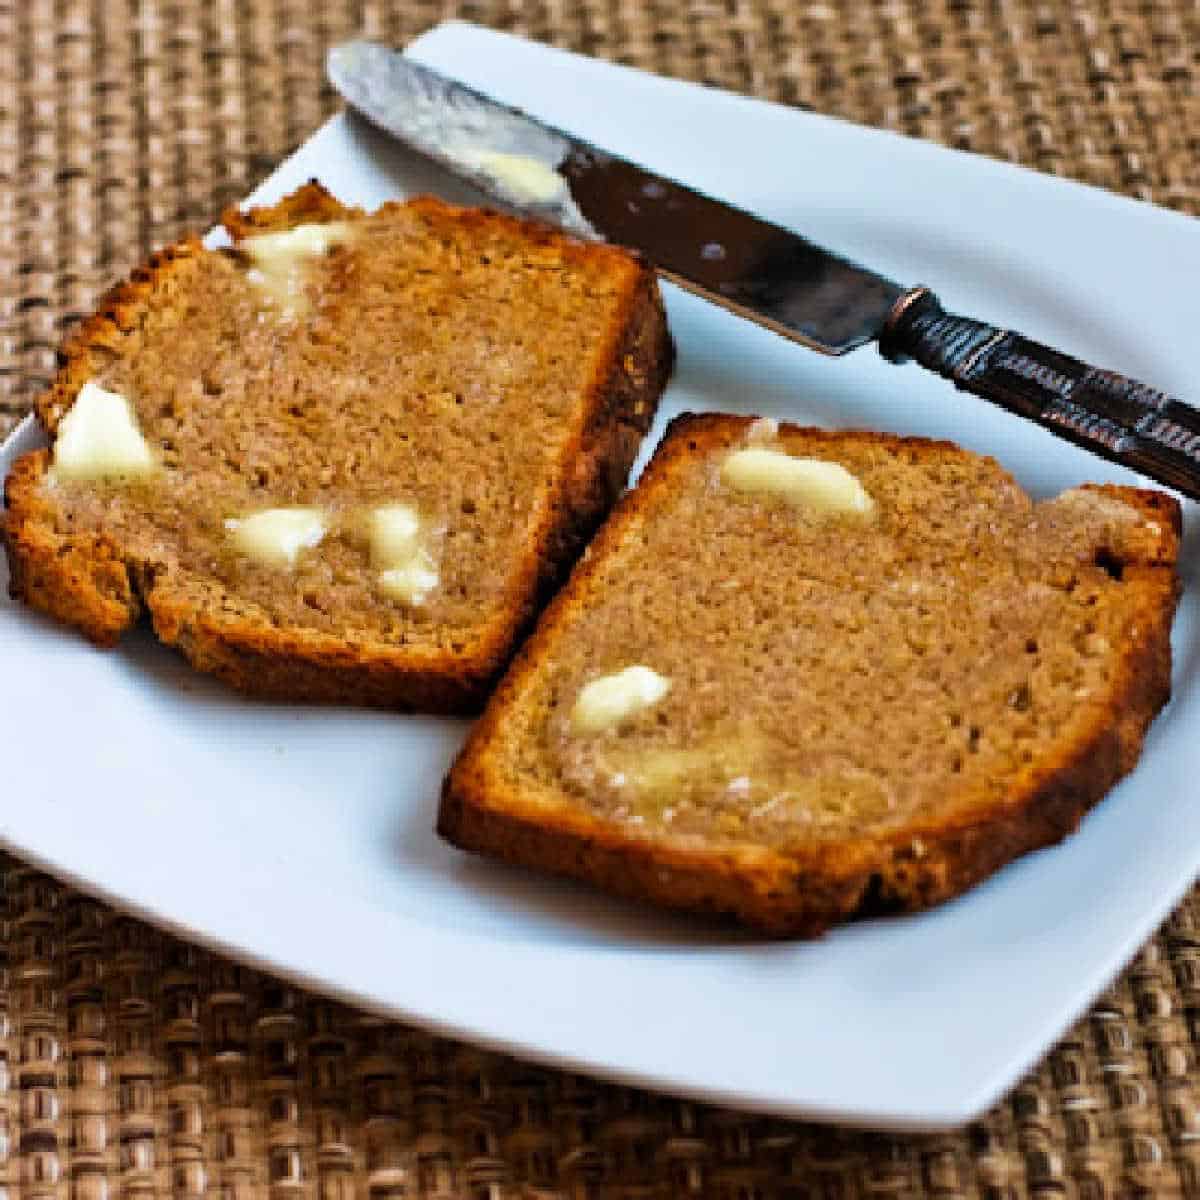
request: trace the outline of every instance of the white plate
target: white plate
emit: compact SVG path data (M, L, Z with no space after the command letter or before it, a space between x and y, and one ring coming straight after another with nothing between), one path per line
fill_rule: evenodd
M533 1059L749 1109L898 1128L949 1127L983 1111L1027 1069L1118 971L1189 886L1200 860L1198 644L1194 537L1184 561L1188 583L1176 628L1175 700L1153 727L1142 763L1063 846L1025 858L960 900L924 916L855 925L814 944L767 943L637 909L574 886L532 877L453 852L432 834L438 784L465 728L461 722L242 702L139 634L107 654L6 601L0 601L0 727L8 739L0 836L17 854L189 936L384 1013ZM466 25L444 25L417 42L413 54L599 143L796 227L907 282L928 282L957 310L1023 328L1049 342L1193 399L1200 397L1192 350L1200 234L1195 222L1108 194L887 134L587 61ZM680 362L656 427L682 408L754 411L811 422L944 436L997 455L1038 495L1089 479L1132 477L911 367L889 367L871 350L828 361L668 287ZM344 199L368 205L417 189L460 190L356 121L334 118L257 193L269 200L315 174ZM35 436L28 427L6 449L2 467Z

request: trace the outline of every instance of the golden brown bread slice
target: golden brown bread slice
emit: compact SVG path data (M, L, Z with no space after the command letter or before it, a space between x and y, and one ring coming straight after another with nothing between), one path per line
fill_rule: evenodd
M36 409L56 446L21 459L7 481L4 532L14 595L109 646L145 611L161 639L239 689L266 697L461 711L477 708L522 630L622 488L671 366L672 349L653 272L624 250L576 241L537 225L423 198L368 213L347 209L312 183L272 208L224 217L238 250L209 251L193 238L162 252L108 296L65 346L58 375ZM79 466L67 451L98 436L119 467ZM140 437L149 467L130 466L119 455ZM95 433L112 419L133 429Z
M1060 839L1137 759L1147 727L1170 693L1169 633L1178 593L1179 506L1166 494L1089 485L1034 504L995 462L944 443L863 433L831 433L709 415L676 421L636 489L623 499L504 677L446 780L437 828L451 843L518 863L586 879L617 893L691 910L730 914L770 932L813 936L857 913L920 909L956 895L1017 855Z

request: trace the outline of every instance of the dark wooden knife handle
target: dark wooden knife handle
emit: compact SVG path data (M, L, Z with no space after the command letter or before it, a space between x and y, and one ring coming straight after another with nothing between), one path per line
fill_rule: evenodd
M880 336L879 347L884 356L895 363L911 359L951 380L958 388L993 401L1102 456L1111 459L1200 500L1200 411L1140 382L1092 366L1010 331L946 312L930 290L917 287L900 298Z

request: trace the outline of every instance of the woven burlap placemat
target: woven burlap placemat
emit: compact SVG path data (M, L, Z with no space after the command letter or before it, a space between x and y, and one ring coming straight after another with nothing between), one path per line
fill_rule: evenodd
M14 1196L186 1195L364 1197L604 1197L1105 1196L1200 1194L1200 1105L1193 1025L1200 1008L1200 910L1191 896L1106 995L1011 1095L971 1128L951 1135L894 1137L748 1117L532 1067L351 1011L210 955L100 905L17 862L6 861L0 990L0 1186ZM150 248L208 224L307 136L336 105L320 73L325 46L354 32L400 43L453 15L669 75L694 79L1010 159L1196 214L1200 209L1200 12L1194 0L870 0L650 0L347 3L343 0L0 0L0 434L10 428L48 376L62 332Z

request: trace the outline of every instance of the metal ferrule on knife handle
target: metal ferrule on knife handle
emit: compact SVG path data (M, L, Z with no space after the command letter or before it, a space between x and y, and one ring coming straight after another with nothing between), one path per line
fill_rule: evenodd
M958 388L989 400L1034 421L1092 451L1173 486L1190 497L1200 499L1200 411L1157 390L1113 372L1100 370L1016 333L945 312L936 296L926 288L915 288L900 298L879 337L880 351L893 363L911 359L951 380Z

